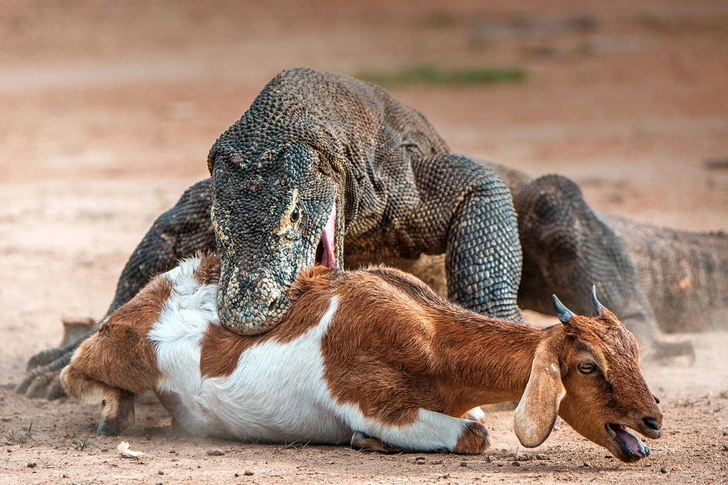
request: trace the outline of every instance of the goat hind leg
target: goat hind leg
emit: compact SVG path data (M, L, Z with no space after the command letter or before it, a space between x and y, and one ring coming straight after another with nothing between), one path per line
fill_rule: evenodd
M215 240L210 217L211 203L211 179L205 179L186 190L175 206L158 217L130 257L118 281L115 297L108 310L107 315L130 299L154 276L170 269L176 265L179 259L191 256L197 252L215 250ZM58 380L58 372L69 363L74 352L83 341L95 332L98 324L91 324L89 332L62 347L41 351L30 358L27 367L27 373L15 391L28 397L43 397L51 399L63 396L63 391Z
M69 395L78 399L85 405L97 406L101 410L101 415L97 429L97 435L115 436L119 434L135 420L134 395L130 392L120 388L110 386L101 381L89 378L72 363L60 373L60 380Z

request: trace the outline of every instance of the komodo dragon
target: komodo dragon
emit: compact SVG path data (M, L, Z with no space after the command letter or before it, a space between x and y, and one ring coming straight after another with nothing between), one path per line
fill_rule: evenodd
M397 101L380 87L342 75L303 68L283 71L266 86L242 118L220 136L207 157L211 177L190 187L175 206L157 219L130 258L120 278L110 312L131 298L152 276L172 267L178 260L201 250L219 250L222 264L218 304L223 326L241 335L264 332L279 322L288 305L286 290L302 268L318 263L334 267L383 262L406 268L421 255L444 254L448 297L471 310L519 322L523 320L518 306L541 309L552 293L568 295L564 302L578 311L587 311L592 302L580 299L594 283L605 304L619 315L644 344L661 356L693 354L690 342L662 342L629 258L616 235L587 207L574 183L559 177L529 181L523 174L497 166L488 166L452 152L423 115ZM29 372L18 390L27 394L53 397L63 393L56 377L80 340L65 347L39 353L28 362ZM555 266L536 265L524 268L526 279L539 274L544 285L527 284L520 287L523 243L527 261L556 262ZM511 192L521 212L521 240ZM543 196L560 191L555 199ZM527 228L540 228L531 234Z

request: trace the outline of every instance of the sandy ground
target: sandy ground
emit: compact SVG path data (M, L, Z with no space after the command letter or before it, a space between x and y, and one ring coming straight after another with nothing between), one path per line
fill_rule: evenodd
M529 73L526 83L491 86L414 86L391 89L397 97L423 112L457 151L515 166L535 175L557 171L578 180L593 207L647 222L694 230L728 229L728 169L711 169L704 162L728 156L728 3L721 1L659 2L541 2L525 2L299 2L0 2L0 233L0 307L0 334L5 342L0 351L0 483L486 483L728 483L728 370L725 358L728 333L691 335L699 352L694 366L679 361L645 368L647 379L662 399L665 418L663 439L649 442L654 454L636 465L623 465L561 423L544 445L532 451L521 448L513 434L510 411L491 413L493 449L479 457L363 454L344 448L292 445L266 446L193 438L172 433L166 413L153 399L143 398L137 408L137 422L122 438L147 455L139 460L122 459L115 451L120 439L93 436L96 412L70 400L29 400L14 393L29 355L60 342L62 316L101 316L110 302L118 275L129 254L156 215L174 203L184 188L206 175L205 156L214 139L243 113L265 82L283 68L303 65L355 74L365 69L388 71L425 63L446 67L519 66ZM573 15L587 16L594 29L574 30Z

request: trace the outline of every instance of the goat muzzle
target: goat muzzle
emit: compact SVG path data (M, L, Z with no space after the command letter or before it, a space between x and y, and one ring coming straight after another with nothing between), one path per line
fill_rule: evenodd
M636 461L649 456L651 452L649 447L642 442L639 438L628 430L627 426L614 423L608 423L606 429L609 434L619 446L623 453L622 457L623 461L631 462ZM659 431L657 435L659 438Z

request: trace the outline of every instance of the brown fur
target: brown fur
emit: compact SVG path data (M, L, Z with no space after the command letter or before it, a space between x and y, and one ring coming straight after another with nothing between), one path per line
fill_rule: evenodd
M70 365L71 369L83 369L83 374L88 378L100 381L112 387L124 389L137 394L153 388L158 377L156 357L152 344L146 339L148 332L157 320L164 305L170 295L172 284L165 277L157 277L148 285L130 302L116 310L100 327L98 332L84 342L76 353Z
M456 446L453 451L454 453L463 454L481 454L489 447L490 443L487 429L485 425L476 421L470 421L467 425L458 441Z
M220 263L219 254L212 252L205 252L198 254L200 261L198 268L193 273L193 278L202 285L216 285L219 283L220 273Z
M636 341L609 310L594 318L575 316L567 323L542 330L493 319L469 312L442 299L416 278L396 270L378 267L352 273L316 267L303 271L288 294L293 304L284 322L263 336L241 337L212 324L202 339L200 370L205 377L229 376L236 368L240 355L252 346L266 341L291 342L318 324L336 296L339 305L321 343L326 383L338 404L354 403L366 417L400 427L416 420L420 408L462 418L473 407L527 397L516 410L517 432L526 445L535 446L548 436L557 412L582 435L605 447L619 458L631 462L635 456L625 456L605 429L607 422L628 426L652 437L659 437L659 431L645 427L644 418L661 425L662 417L638 367L639 352ZM112 430L125 424L124 406L122 389L136 393L152 388L159 376L153 347L145 338L171 293L171 282L158 276L134 299L114 312L94 336L83 344L62 377L69 394L111 403L103 415ZM481 421L470 421L454 451L462 453L481 453L488 445L487 430ZM218 261L213 255L204 255L195 276L205 282L216 282ZM579 363L592 362L599 368L590 374L578 371Z
M652 437L658 437L660 433L645 427L643 417L661 423L662 415L640 372L637 342L608 309L594 319L575 315L567 325L558 325L542 330L492 319L466 311L438 297L415 278L397 271L379 268L349 274L345 283L336 290L340 305L321 346L325 361L325 377L334 398L341 403L356 403L366 416L395 426L413 422L419 407L459 417L474 406L520 399L531 377L531 367L539 344L545 347L542 365L555 364L557 380L541 396L530 412L545 412L535 422L540 428L541 442L548 435L555 419L547 410L556 411L580 433L625 460L631 459L616 448L605 428L607 423L624 424ZM578 363L593 360L600 370L584 375L577 370ZM329 301L330 289L316 295L316 288L311 286L312 291L301 298ZM566 388L566 395L561 402L561 389Z
M61 374L62 383L69 395L80 397L85 403L99 405L102 409L102 417L98 430L99 434L116 435L134 420L133 395L153 389L159 376L155 351L146 337L149 331L158 318L171 292L172 285L165 277L156 277L134 299L111 314L94 335L83 342L68 365Z
M298 337L317 324L327 309L329 304L328 298L324 297L315 299L307 298L291 308L285 321L265 334L254 336L239 336L217 325L211 325L202 339L200 369L202 377L221 377L231 375L237 366L240 355L252 346L271 340L283 343L289 342ZM317 266L303 272L289 294L291 301L296 302L302 294L312 290L312 294L333 295L332 289L337 281L326 268Z
M348 282L337 293L340 299L335 322L321 344L325 362L325 376L333 395L341 402L357 402L365 415L390 424L403 425L414 420L419 407L459 417L473 407L490 402L518 399L528 376L525 368L521 378L513 378L514 371L504 373L502 363L508 366L511 361L502 345L504 339L522 342L515 347L526 347L528 342L538 339L534 329L479 316L451 304L433 293L417 279L396 270L378 268L352 274ZM390 407L391 389L397 389L397 401L407 408L407 412ZM476 370L479 355L483 364L492 367L488 373Z

